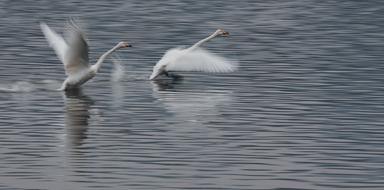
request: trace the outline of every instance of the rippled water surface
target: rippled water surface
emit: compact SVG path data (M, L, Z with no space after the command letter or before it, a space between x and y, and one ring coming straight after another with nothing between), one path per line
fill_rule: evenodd
M1 2L0 21L0 189L14 190L27 189L204 189L378 189L384 189L384 16L384 1L321 1L307 0L285 1L144 1L140 0L124 1L5 1ZM125 72L120 74L121 80L113 80L116 76L111 59L106 62L98 75L79 90L65 93L51 90L59 87L65 77L63 66L45 40L38 25L42 20L59 32L68 18L79 18L85 26L90 47L90 56L93 63L103 52L122 40L128 40L134 47L122 50L119 53ZM210 34L217 28L224 28L232 34L229 38L217 38L204 45L206 49L239 62L239 71L229 74L210 75L198 73L181 73L185 79L179 81L163 80L154 83L147 80L153 66L168 48L190 45Z

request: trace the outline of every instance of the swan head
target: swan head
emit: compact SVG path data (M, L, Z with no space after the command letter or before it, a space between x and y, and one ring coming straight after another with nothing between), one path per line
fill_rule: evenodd
M222 29L217 29L215 33L217 37L218 36L223 37L228 37L229 36L229 32L225 31Z
M122 41L124 42L119 42L118 45L119 48L123 48L132 47L132 45L131 45L127 42L126 42Z

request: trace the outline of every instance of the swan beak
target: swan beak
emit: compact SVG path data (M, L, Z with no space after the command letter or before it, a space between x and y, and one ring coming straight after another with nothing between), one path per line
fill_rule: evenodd
M228 37L229 36L229 32L223 32L222 35L224 37Z
M162 72L160 71L157 71L153 72L149 78L149 80L153 80L159 76Z
M153 72L149 78L149 80L153 80L159 75L155 73L154 73Z
M129 44L124 47L133 47L131 46L133 45Z

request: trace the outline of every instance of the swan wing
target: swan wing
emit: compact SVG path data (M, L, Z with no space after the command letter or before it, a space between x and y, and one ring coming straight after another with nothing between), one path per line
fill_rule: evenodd
M88 60L89 62L88 53L88 46L83 33L79 27L72 20L68 25L66 33L66 40L49 27L46 23L40 23L40 26L49 44L54 50L60 60L64 65L65 70L67 75L72 75L79 72L88 67Z
M42 22L40 25L42 31L49 44L54 50L60 60L64 65L66 61L65 59L65 55L68 49L68 46L64 39L58 34L54 31L46 24Z
M89 67L89 50L88 45L85 38L85 35L79 26L72 20L68 23L66 33L66 40L68 43L69 48L68 49L65 56L65 60L64 64L67 75L70 75L78 72Z
M164 57L169 61L165 69L168 71L196 71L216 73L221 73L232 72L237 69L237 63L231 61L225 58L207 51L207 50L200 48L194 49L192 50L176 48L168 51Z

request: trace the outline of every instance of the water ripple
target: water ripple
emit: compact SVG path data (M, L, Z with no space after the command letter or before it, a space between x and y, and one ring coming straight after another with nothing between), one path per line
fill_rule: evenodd
M82 2L53 0L29 3L14 1L5 2L8 8L0 8L1 43L0 78L0 189L234 189L378 189L384 188L383 146L384 80L382 46L384 23L380 15L384 4L377 2L342 2L299 0L286 2L230 1L111 1L107 3L102 1ZM112 60L107 60L97 77L85 84L81 90L66 93L55 91L65 78L63 67L46 42L37 24L42 20L59 30L68 17L77 17L84 21L90 46L90 57L93 62L105 51L121 40L128 40L134 47L121 51L118 58L122 68L114 68ZM154 65L168 48L187 46L206 36L217 28L224 28L232 34L229 38L213 40L205 47L218 54L240 62L240 69L236 73L211 75L196 73L183 73L184 80L164 80L153 82L147 80Z

